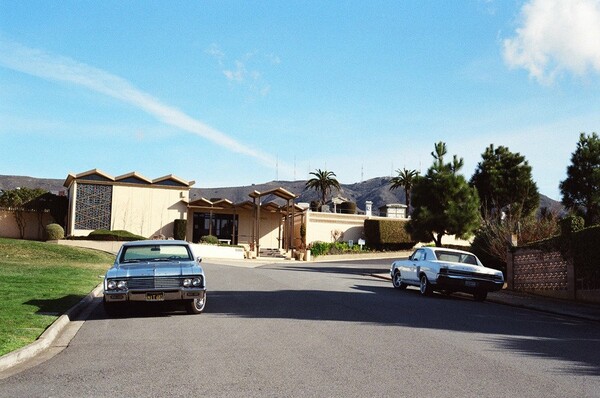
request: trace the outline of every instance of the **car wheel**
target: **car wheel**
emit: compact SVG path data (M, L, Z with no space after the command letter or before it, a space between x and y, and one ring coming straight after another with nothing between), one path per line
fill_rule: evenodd
M477 291L473 294L475 302L476 301L484 301L487 297L487 291Z
M407 285L406 284L402 282L401 274L400 271L395 271L395 272L393 276L392 281L394 288L399 289L406 289Z
M186 303L186 309L189 314L198 314L202 313L205 307L206 301L206 296L202 297L204 298L189 300Z
M425 274L422 274L420 278L420 292L422 296L430 296L432 293L432 289L430 284Z

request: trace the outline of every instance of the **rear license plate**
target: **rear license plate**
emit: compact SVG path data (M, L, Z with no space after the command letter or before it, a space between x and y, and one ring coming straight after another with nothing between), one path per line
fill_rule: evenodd
M468 287L477 287L477 282L473 281L465 281L465 286Z
M146 293L146 301L164 301L164 293L162 292L158 292L160 293Z

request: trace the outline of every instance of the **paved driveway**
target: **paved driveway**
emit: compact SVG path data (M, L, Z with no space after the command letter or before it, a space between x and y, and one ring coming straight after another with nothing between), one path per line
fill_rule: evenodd
M0 396L68 397L97 396L320 396L363 397L367 396L482 397L531 397L600 396L600 329L597 323L568 319L491 303L456 297L421 298L417 290L395 291L389 282L362 275L387 268L387 262L371 261L349 263L298 263L284 262L252 269L205 263L209 292L206 314L191 317L177 308L136 307L123 317L109 319L98 305L67 348L50 360L0 382Z

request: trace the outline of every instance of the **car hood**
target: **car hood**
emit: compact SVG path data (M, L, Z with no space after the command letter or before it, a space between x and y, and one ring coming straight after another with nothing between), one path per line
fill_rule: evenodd
M121 264L110 269L106 274L106 278L120 278L143 277L179 276L196 275L203 275L203 270L195 261L177 262L170 261L168 262L143 262L127 264Z

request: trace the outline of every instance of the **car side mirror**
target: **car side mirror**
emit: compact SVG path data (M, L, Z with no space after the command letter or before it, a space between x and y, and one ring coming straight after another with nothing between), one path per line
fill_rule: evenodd
M200 263L202 262L202 259L199 255L196 259L197 262Z

